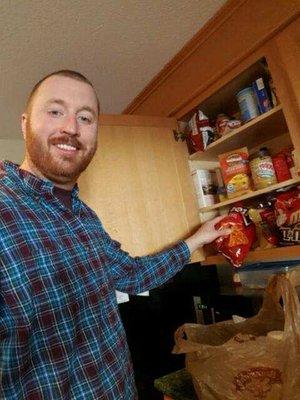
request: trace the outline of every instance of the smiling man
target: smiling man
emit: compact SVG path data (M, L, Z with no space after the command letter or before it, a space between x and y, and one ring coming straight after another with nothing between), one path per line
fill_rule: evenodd
M58 74L54 74L36 85L31 94L27 103L26 112L22 117L22 129L26 145L26 151L25 160L20 167L31 172L41 178L45 178L54 182L57 187L71 190L80 174L84 171L90 162L97 148L97 139L99 103L94 90L87 80L75 80L73 74L65 71Z
M109 237L95 213L78 198L77 179L90 163L97 147L99 102L92 84L81 74L71 71L58 71L46 77L35 86L28 100L25 112L22 117L22 129L26 146L26 154L21 166L4 160L0 172L0 398L7 400L101 400L131 400L137 398L132 368L124 330L119 315L115 294L115 290L136 294L158 286L168 280L188 262L191 252L228 231L216 231L214 226L221 218L216 219L205 224L191 237L157 254L141 257L132 257L121 249L120 244Z

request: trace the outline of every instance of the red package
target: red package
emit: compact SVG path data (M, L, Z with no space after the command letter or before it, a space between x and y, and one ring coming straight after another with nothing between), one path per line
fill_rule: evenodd
M211 144L214 140L214 132L213 128L209 125L209 119L205 116L203 112L199 110L193 116L189 123L190 130L189 139L195 151L204 151L210 143Z
M217 251L224 255L231 263L235 267L241 267L243 262L255 241L256 241L256 233L255 224L246 217L246 210L242 208L233 208L227 216L216 225L216 229L230 228L233 232L228 236L221 236L214 241L214 245Z
M294 166L294 162L293 158L292 153L294 149L293 147L289 147L282 149L281 152L279 152L285 155L287 164L289 169L293 168Z
M282 227L280 226L286 225L290 226L300 222L300 192L299 188L295 188L297 189L290 190L284 193L278 194L275 204L276 220L277 226Z
M276 246L278 243L278 235L276 221L275 214L273 208L269 207L268 208L262 209L260 213L261 219L262 233L264 237L271 245Z
M279 228L280 236L280 245L286 246L291 245L300 244L300 188L295 189L278 195L275 203L276 221Z
M272 157L272 159L273 165L275 170L276 176L278 182L282 182L284 181L292 178L291 175L288 165L286 157L286 155L282 153L279 153Z

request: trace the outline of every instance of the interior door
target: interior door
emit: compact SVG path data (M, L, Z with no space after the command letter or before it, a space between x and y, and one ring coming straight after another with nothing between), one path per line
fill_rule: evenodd
M80 190L80 196L98 215L108 233L122 244L122 248L134 256L148 254L159 251L181 239L185 238L199 226L199 219L196 200L193 188L188 165L188 155L185 143L174 141L173 129L177 129L177 120L168 118L127 115L100 115L100 122L98 148L93 160L87 169L81 176L78 182ZM203 259L203 254L200 250L194 253L192 261L197 261Z

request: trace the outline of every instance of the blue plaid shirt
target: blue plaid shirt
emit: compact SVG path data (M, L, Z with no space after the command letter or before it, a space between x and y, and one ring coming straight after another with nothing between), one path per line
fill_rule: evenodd
M169 249L150 256L132 257L120 248L120 244L109 237L95 213L78 198L78 185L73 186L72 195L72 209L66 207L53 193L53 183L39 179L8 161L1 163L5 172L0 181L0 377L0 398L7 400L48 400L77 399L129 400L137 398L132 367L124 330L121 321L116 300L115 290L136 294L161 285L178 271L188 262L190 254L186 242L180 242Z

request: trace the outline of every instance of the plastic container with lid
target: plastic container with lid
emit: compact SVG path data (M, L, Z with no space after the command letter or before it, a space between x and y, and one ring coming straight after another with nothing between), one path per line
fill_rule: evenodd
M242 286L253 289L262 289L266 287L269 279L273 274L288 274L294 286L300 286L300 260L293 260L291 261L263 262L251 264L239 269L239 276Z
M250 167L253 181L255 189L262 189L277 183L276 173L274 168L272 159L267 148L263 147L256 153L251 157L250 162Z

